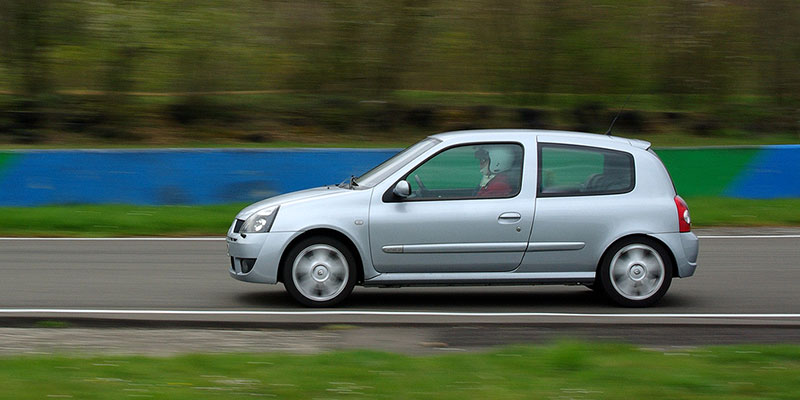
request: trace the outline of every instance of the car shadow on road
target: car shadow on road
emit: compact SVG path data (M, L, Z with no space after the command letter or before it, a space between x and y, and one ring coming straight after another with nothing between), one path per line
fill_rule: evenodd
M583 287L554 289L548 288L514 287L496 288L453 287L431 288L393 288L389 289L357 287L353 292L337 309L372 309L453 311L474 312L478 311L497 312L599 312L614 313L637 309L627 309L616 306L601 295ZM299 305L281 289L267 292L250 292L237 295L237 301L248 306L264 308L308 309ZM681 296L668 294L651 309L678 309L691 306L692 301Z

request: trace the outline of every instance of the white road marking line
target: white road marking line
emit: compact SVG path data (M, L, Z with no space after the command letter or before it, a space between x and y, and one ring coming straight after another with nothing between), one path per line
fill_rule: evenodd
M290 316L325 315L342 316L346 315L355 316L411 316L434 317L583 317L660 318L710 318L714 319L729 318L735 319L776 318L783 319L800 318L800 314L777 313L769 314L723 314L717 313L695 314L678 314L674 313L658 314L595 313L534 312L445 312L345 310L284 311L256 311L234 310L160 310L102 309L0 309L0 314L109 314L132 315L225 315L256 316Z
M117 237L95 238L80 238L58 237L51 238L43 237L0 237L0 241L224 241L226 237ZM767 239L790 238L800 238L800 234L788 234L784 235L701 235L697 237L700 239Z
M800 235L786 234L788 235L710 235L698 236L699 239L764 239L787 238L800 238Z

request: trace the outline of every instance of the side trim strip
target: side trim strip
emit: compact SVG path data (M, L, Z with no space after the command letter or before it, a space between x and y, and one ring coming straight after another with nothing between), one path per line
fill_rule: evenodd
M393 254L401 253L412 254L439 253L470 253L493 252L524 252L528 244L524 242L518 242L516 243L460 243L438 244L417 244L395 245L387 245L382 247L383 252Z
M535 243L529 243L526 252L551 251L558 251L579 250L585 247L585 242L539 242Z
M403 245L388 245L382 247L383 252L386 253L393 254L402 253L404 252Z
M548 242L528 243L519 242L515 243L463 243L441 244L422 244L400 245L386 245L382 247L382 252L390 254L398 254L402 253L409 254L444 253L471 253L494 252L519 252L560 251L579 250L585 247L585 242Z

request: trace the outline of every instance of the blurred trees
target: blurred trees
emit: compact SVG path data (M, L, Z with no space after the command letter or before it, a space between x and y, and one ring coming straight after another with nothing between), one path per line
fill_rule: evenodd
M753 9L754 17L761 22L751 31L754 39L753 51L757 61L759 86L766 92L774 95L777 103L781 105L794 104L800 91L800 43L797 39L800 35L800 6L796 0L776 0L757 4Z
M53 18L52 6L53 2L46 0L41 1L10 0L0 3L0 18L3 28L0 44L1 54L13 88L17 90L26 97L35 97L50 89L49 79L50 75L49 70L50 62L47 51L52 42L50 26Z
M58 0L6 0L0 3L0 48L4 68L0 80L1 89L32 94L54 89L76 89L125 91L292 90L383 93L400 89L591 93L706 94L769 94L785 100L797 93L799 64L800 4L793 0L666 0L596 1L576 0L521 0L277 1L244 0L233 4L220 0Z
M175 104L164 106L181 124L197 120L216 110L215 99L197 97L197 93L236 91L276 91L316 96L345 108L362 101L398 102L397 91L478 93L502 96L502 104L541 110L556 110L576 105L560 103L563 94L600 96L600 102L582 110L613 108L628 94L634 94L632 108L703 112L719 126L739 124L731 115L750 115L756 129L799 130L800 110L800 3L795 0L462 0L302 0L286 1L244 0L231 3L221 0L6 0L0 2L0 91L12 94L4 102L6 112L18 111L26 100L41 110L43 102L72 114L70 106L59 103L65 96L91 93L93 101L77 101L98 125L126 126L137 111L130 93L177 93ZM774 125L762 123L776 116L784 122ZM477 114L492 116L486 107Z

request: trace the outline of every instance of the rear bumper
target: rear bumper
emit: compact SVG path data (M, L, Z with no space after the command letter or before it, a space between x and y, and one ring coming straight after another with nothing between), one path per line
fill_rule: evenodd
M677 277L683 278L694 275L697 266L697 262L699 251L699 241L696 235L691 231L686 233L678 233L656 234L652 235L666 244L674 256L676 264L677 273Z

